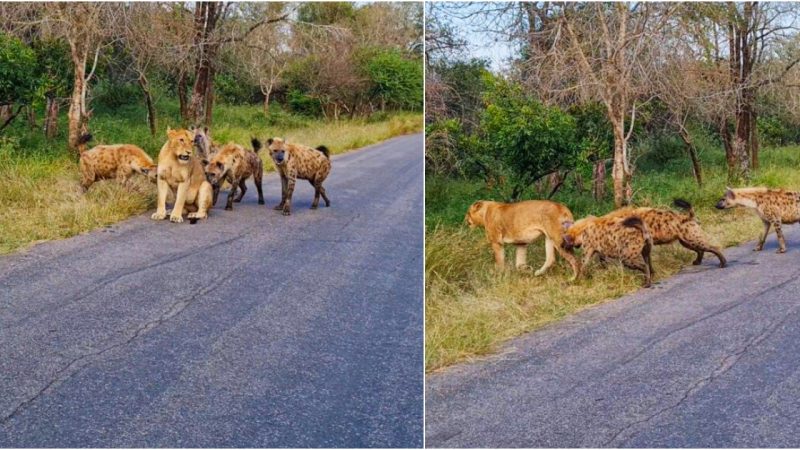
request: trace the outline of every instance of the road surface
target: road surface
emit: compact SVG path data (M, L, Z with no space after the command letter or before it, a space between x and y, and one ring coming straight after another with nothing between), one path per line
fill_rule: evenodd
M702 266L689 268L659 285L579 313L564 321L512 341L503 353L486 361L453 367L427 378L426 446L436 447L800 447L800 239L800 229L788 227L788 253L778 256L775 236L771 235L763 252L753 252L754 241L726 251L731 266L718 270L715 257L707 257Z
M0 447L363 447L410 447L422 445L423 139L420 134L396 138L369 148L334 157L332 174L325 185L333 206L310 211L314 191L308 183L298 181L290 218L272 210L280 198L280 181L274 173L264 178L267 207L258 205L251 181L244 202L224 212L224 193L208 219L195 225L150 221L148 213L114 226L62 241L42 244L15 255L0 258Z

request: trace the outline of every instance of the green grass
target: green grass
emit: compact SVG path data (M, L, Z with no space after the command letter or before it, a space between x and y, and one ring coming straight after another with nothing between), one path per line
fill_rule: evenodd
M482 229L470 230L463 224L466 208L477 199L501 199L498 194L477 181L427 176L426 181L426 370L431 371L496 352L500 343L585 308L639 289L642 281L641 275L613 263L605 269L594 263L586 278L570 283L571 270L560 257L557 265L543 276L534 277L532 273L511 271L500 273L493 270L493 259ZM675 197L685 198L693 204L703 229L716 241L726 247L754 239L762 229L760 221L745 209L718 211L712 207L722 194L726 185L723 153L718 150L703 151L704 186L698 189L685 158L650 164L644 160L634 179L634 203L643 206L669 206ZM800 190L800 146L762 150L760 167L749 184ZM694 254L676 244L656 247L653 254L657 281L669 277L692 262ZM590 214L600 215L613 210L613 201L594 202L588 192L581 193L571 186L556 194L553 200L566 204L577 218ZM529 262L535 269L544 262L543 242L539 242L529 250ZM532 188L523 198L543 198ZM507 261L513 261L512 249L507 249ZM706 264L715 261L714 255L706 255Z
M155 187L138 177L133 188L125 189L112 180L95 183L86 195L80 190L77 158L66 150L66 117L62 113L59 130L61 135L51 141L44 138L40 130L30 131L22 116L0 136L0 206L0 254L8 253L38 242L68 237L114 223L153 208L155 201ZM422 118L420 113L394 113L377 120L362 119L331 122L290 115L276 108L269 118L265 118L260 105L235 106L220 104L214 110L212 137L219 142L234 141L249 146L251 136L263 138L279 136L314 146L325 145L334 153L340 153L384 140L394 136L421 131ZM89 127L95 139L90 144L132 143L139 146L155 158L165 139L166 126L179 127L177 103L158 102L159 130L156 136L151 136L147 127L145 111L140 105L126 105L110 110L100 107L96 108ZM274 170L268 158L263 158L266 170Z

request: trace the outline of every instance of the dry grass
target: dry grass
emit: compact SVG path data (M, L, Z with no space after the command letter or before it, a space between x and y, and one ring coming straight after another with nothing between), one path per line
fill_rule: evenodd
M585 308L640 289L643 276L613 263L605 268L596 263L591 266L587 277L571 283L569 266L562 260L543 276L536 277L530 272L507 271L500 274L493 269L493 259L482 230L470 230L460 222L467 207L474 199L488 195L469 182L431 180L426 191L427 219L426 252L426 370L430 372L459 362L471 360L495 352L503 342ZM724 191L724 175L710 176L703 189L697 189L687 172L642 174L639 179L640 189L637 203L644 205L668 205L673 195L687 197L694 205L703 228L720 244L726 247L757 238L762 229L760 221L751 213L743 209L721 212L712 208L714 201ZM800 189L800 174L796 171L799 155L796 147L763 152L762 166L752 185L781 186ZM653 255L656 274L654 281L663 280L690 264L695 255L677 244L655 247ZM570 206L576 218L591 213L598 214L611 209L609 205L599 205L571 193L566 193L558 200ZM536 269L544 262L544 250L541 242L529 249L529 264ZM717 258L707 253L703 264L714 264ZM508 248L506 262L510 265L513 260L512 248Z
M104 181L94 184L86 195L81 192L77 164L74 158L48 150L26 149L21 139L0 140L0 206L0 254L8 253L38 242L68 237L117 222L152 208L155 202L155 187L142 179L129 191L113 181ZM223 108L221 117L215 117L215 139L235 140L244 144L248 143L251 135L266 137L268 133L285 135L300 142L316 145L326 144L335 154L374 143L398 135L421 131L422 119L420 114L404 113L390 116L384 121L370 123L363 121L311 122L283 133L254 124L226 124ZM151 138L143 126L140 132L128 131L126 141L139 144L154 156L157 152L157 139ZM119 119L99 117L96 127L103 135L93 144L112 141L106 137L114 134L117 128L123 129ZM271 162L265 161L266 170L272 170Z

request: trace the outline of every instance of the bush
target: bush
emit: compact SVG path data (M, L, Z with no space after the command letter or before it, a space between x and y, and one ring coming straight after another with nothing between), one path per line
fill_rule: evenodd
M234 105L237 104L253 104L261 94L259 89L249 83L234 76L228 73L217 73L214 78L214 89L215 97L223 103Z
M559 108L546 106L534 99L524 94L520 86L499 79L486 97L488 105L481 120L485 150L481 152L483 165L496 168L499 176L506 176L512 187L511 199L516 200L534 182L544 176L563 168L575 166L580 148L578 141L575 119Z
M383 49L375 51L364 59L362 68L372 84L370 94L381 101L382 106L395 109L410 110L421 110L423 105L423 69L420 60L405 57L396 49Z
M115 109L124 105L134 104L141 101L142 95L140 88L135 83L112 83L106 79L102 79L92 88L93 100L103 107L110 109Z
M37 63L34 51L18 39L8 35L0 33L0 104L25 103L31 103L39 83L39 77L36 70Z
M312 97L297 89L288 90L287 97L287 106L291 112L313 118L322 116L322 107L321 102L317 99Z

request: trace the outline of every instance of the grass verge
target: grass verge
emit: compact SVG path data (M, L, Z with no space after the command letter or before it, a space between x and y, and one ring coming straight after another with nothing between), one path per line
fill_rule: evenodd
M493 259L482 230L470 230L462 223L467 207L475 200L493 196L480 182L429 177L426 181L426 342L425 369L429 372L494 353L503 342L585 308L640 289L641 276L614 263L603 269L596 263L590 267L588 277L570 283L571 270L562 259L544 276L534 277L532 273L509 271L500 274L493 270ZM693 203L703 229L720 244L726 247L757 238L762 229L761 222L750 212L743 210L716 211L713 206L725 189L724 156L718 150L704 153L705 185L698 188L685 161L675 160L654 169L640 172L634 181L635 203L644 206L669 206L674 197L685 198ZM760 169L755 173L751 184L800 190L800 146L763 150ZM675 244L656 247L653 253L656 281L665 279L691 263L695 254ZM601 215L613 209L611 201L595 203L588 194L568 189L557 194L554 200L568 205L577 219L589 214ZM543 242L529 248L529 264L536 269L544 260ZM704 264L715 264L716 258L706 253ZM507 248L507 263L513 260L512 249Z
M65 137L47 142L38 131L29 131L21 119L0 140L0 214L0 254L10 253L34 243L73 236L144 212L155 206L155 187L140 179L130 191L111 181L95 183L86 195L81 192L76 158L66 152ZM215 108L212 136L218 142L234 141L249 146L250 136L263 138L278 136L315 146L324 144L335 154L372 144L399 135L422 131L422 116L417 113L398 113L375 119L329 122L299 118L279 112L266 121L259 106L236 106L220 105ZM152 137L148 131L142 107L125 106L112 111L96 111L90 127L95 138L91 144L130 143L139 145L155 158L165 139L163 133ZM175 117L175 105L162 105L167 111L160 111L164 117L159 127L178 126L177 120L169 121L166 117ZM264 157L266 170L274 170L268 157ZM64 117L60 126L62 133L67 129Z

